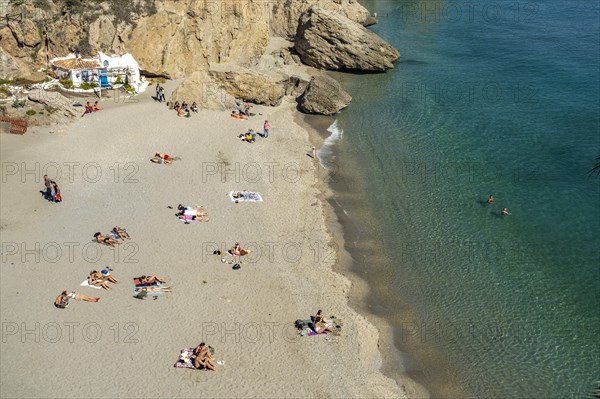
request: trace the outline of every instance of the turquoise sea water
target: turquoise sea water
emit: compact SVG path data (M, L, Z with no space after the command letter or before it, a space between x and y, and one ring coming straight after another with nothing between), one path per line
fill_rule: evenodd
M402 57L395 70L383 74L339 76L354 99L350 107L337 116L335 140L320 155L333 151L334 189L355 271L373 285L369 308L393 323L395 345L404 353L407 372L431 391L434 397L582 397L589 393L600 376L600 178L586 176L600 150L599 2L558 0L514 2L360 1L379 16L379 24L371 28L399 50ZM496 197L493 206L485 203L489 193ZM504 218L499 213L504 206L512 213Z

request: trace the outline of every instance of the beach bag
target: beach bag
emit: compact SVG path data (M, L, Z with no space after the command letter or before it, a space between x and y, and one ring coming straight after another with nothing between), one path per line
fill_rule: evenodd
M61 202L62 200L61 194L59 193L55 195L55 201L57 202Z

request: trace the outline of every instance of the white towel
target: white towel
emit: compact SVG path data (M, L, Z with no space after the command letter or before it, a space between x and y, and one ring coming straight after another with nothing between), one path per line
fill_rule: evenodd
M86 286L91 288L100 289L102 288L100 287L98 287L93 285L89 285L89 283L87 279L83 281L80 285L81 286Z

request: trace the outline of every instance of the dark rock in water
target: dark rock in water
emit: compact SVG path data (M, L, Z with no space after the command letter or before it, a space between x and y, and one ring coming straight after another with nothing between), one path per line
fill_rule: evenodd
M393 64L400 56L399 52L374 33L355 22L338 13L334 13L312 6L301 15L295 39L295 48L304 63L313 67L337 70L383 71L394 68Z
M302 111L306 113L328 115L332 115L344 108L349 104L352 98L347 92L343 90L339 83L334 79L327 76L317 76L312 78L305 92L301 98L299 104Z

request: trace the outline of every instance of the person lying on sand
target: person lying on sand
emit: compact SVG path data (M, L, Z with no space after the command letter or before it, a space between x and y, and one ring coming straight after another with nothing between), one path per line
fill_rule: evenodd
M242 249L239 243L236 243L233 248L229 251L230 253L231 254L235 256L244 256L248 254L254 252L251 250Z
M111 289L108 285L107 281L103 278L98 278L96 274L94 274L98 272L94 271L93 271L88 278L88 285L102 288L106 290L110 290Z
M182 204L178 204L177 208L180 212L182 214L187 210L194 210L198 212L204 211L204 209L203 207L198 205L192 206L183 206Z
M194 349L193 356L195 356L194 363L194 367L198 369L202 367L202 368L206 368L210 370L217 371L217 367L215 363L215 360L210 351L209 347L202 342Z
M249 118L241 113L239 110L233 110L230 115L232 117L237 119L241 119L245 120Z
M163 154L158 152L157 151L152 159L151 157L151 161L155 163L164 164L169 164L176 160L180 160L182 158L176 157L172 157L167 154Z
M94 110L92 111L97 111L101 110L98 106L98 101L95 101L92 108Z
M124 240L126 239L130 239L130 237L126 230L119 227L120 226L115 226L112 231L117 234L120 238Z
M154 292L172 292L171 288L170 287L154 286L148 286L144 287L141 287L139 291Z
M94 234L94 237L98 243L99 243L115 247L115 244L120 244L120 242L119 241L106 236L101 235L101 234L102 233L98 232Z
M209 222L210 220L207 216L206 212L205 214L189 215L178 215L179 219L186 222L193 221L205 222Z
M147 276L143 275L139 278L142 284L153 284L157 282L160 283L165 283L165 279L163 278L159 278L159 277L155 275L151 276Z
M90 273L90 276L98 280L101 280L110 282L114 283L118 283L118 281L110 274L104 274L95 270Z
M69 292L64 291L63 294L66 293L67 297L70 299L74 299L78 301L94 302L98 302L101 298L96 298L81 294L76 293L75 291Z

